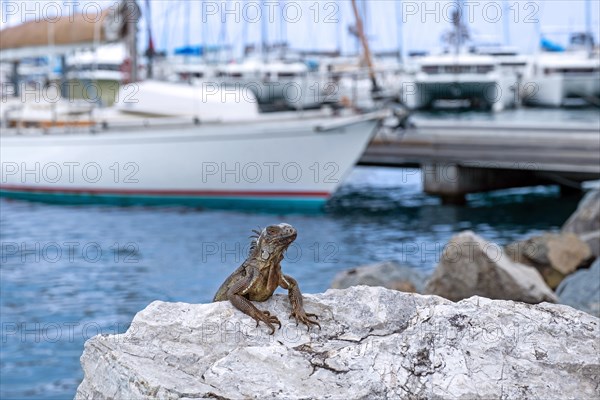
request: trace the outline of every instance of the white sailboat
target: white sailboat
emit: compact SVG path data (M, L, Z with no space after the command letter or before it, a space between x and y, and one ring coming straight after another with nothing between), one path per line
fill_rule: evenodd
M181 204L204 207L225 208L261 208L285 210L315 210L321 208L356 163L367 145L382 115L378 113L358 115L351 114L338 116L327 110L281 113L263 115L258 112L256 100L250 93L214 90L201 90L197 87L148 81L139 83L134 99L122 88L117 106L94 116L94 125L86 127L71 126L41 129L2 129L0 136L0 157L3 161L0 194L9 197L73 203L149 204Z
M185 205L216 208L260 208L288 211L298 209L303 211L320 209L341 183L360 157L385 113L379 112L363 114L347 109L334 111L328 107L313 111L300 111L263 114L259 112L257 97L248 87L159 82L150 80L120 87L115 106L74 112L70 104L39 104L23 101L21 105L3 114L5 126L0 133L0 157L2 161L0 196L68 203L156 204ZM289 74L289 65L281 66L265 65L269 77L294 80L298 76ZM130 53L135 55L135 29L131 29L128 40ZM135 82L137 60L132 56L131 79ZM305 74L303 69L293 73Z

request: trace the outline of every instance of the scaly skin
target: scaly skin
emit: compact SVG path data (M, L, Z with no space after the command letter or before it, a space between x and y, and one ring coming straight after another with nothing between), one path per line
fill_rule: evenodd
M272 296L278 286L288 290L288 295L292 308L290 318L294 317L298 323L304 323L309 330L311 325L321 326L310 317L318 318L315 314L306 313L303 307L303 299L297 282L291 277L282 273L281 264L284 252L297 236L297 230L290 225L282 223L278 225L271 225L259 232L253 231L258 235L255 239L249 256L241 266L229 276L221 286L214 297L213 302L228 300L238 309L256 320L258 327L260 320L271 329L270 335L275 332L275 323L281 328L281 324L278 318L267 311L262 311L255 307L251 301L264 302Z

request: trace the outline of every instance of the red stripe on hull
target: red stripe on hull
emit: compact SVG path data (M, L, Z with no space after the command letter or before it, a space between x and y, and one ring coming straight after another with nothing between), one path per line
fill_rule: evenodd
M200 197L204 196L211 197L292 197L329 198L330 194L327 192L306 191L302 192L284 191L206 191L184 190L144 190L122 189L100 189L66 188L55 188L31 186L7 185L0 185L0 190L20 192L55 193L84 194L107 195L129 195L152 196L181 196Z

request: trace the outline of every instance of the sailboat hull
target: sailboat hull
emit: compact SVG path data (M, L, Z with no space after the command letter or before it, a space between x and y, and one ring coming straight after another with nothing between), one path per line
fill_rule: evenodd
M7 197L73 204L86 203L132 205L184 205L212 208L237 208L293 210L319 210L350 171L366 147L377 124L377 117L372 115L306 120L300 119L263 122L171 126L165 127L112 128L100 133L54 133L45 135L25 134L3 134L0 140L2 167L0 194Z

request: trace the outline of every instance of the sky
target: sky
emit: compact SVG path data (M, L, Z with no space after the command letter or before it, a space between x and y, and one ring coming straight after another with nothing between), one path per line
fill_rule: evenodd
M356 39L348 33L348 27L355 23L350 0L244 0L150 0L150 19L148 15L145 0L139 0L143 15L140 25L140 49L145 48L147 41L147 25L149 21L156 49L171 52L176 48L187 44L232 45L235 54L240 54L245 44L260 44L265 36L269 43L287 41L292 49L332 51L338 49L347 54L356 51L358 45ZM523 52L535 51L540 33L564 45L570 32L585 30L586 24L590 24L597 43L600 35L600 0L463 0L459 1L439 0L372 0L358 1L358 6L364 19L367 36L373 51L395 51L402 46L406 51L433 50L440 47L442 34L451 27L449 20L455 5L460 4L464 19L468 24L472 34L479 42L500 43L516 47ZM50 0L30 1L0 0L0 28L36 18L52 18L57 12L67 15L74 9L94 13L98 9L113 6L117 0ZM586 7L592 11L587 18Z

